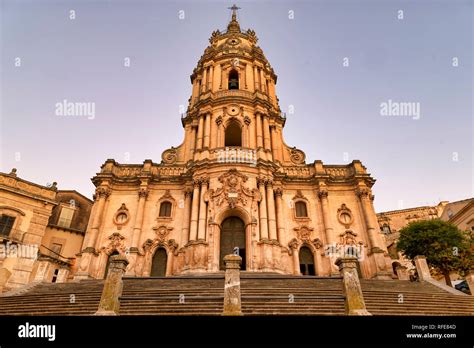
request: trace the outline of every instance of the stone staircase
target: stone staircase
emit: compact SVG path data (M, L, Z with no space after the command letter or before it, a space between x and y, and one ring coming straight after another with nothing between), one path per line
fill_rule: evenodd
M341 277L304 277L241 272L242 311L244 315L345 315L344 300ZM162 278L131 278L125 277L120 310L120 315L221 315L223 307L224 281L224 273L203 276L182 276ZM379 280L360 280L368 311L374 315L474 315L474 297L451 294L431 284L396 280L383 281ZM103 280L83 280L85 281L57 284L38 284L25 292L11 296L0 296L0 315L92 315L97 311L104 282ZM403 303L399 303L399 294L403 295Z
M243 315L345 315L344 298L342 286L342 279L338 277L326 278L328 277L318 277L274 275L269 275L256 274L241 272L241 289L242 309Z
M361 285L367 309L372 315L447 315L474 315L474 297L462 294L456 295L450 293L436 286L426 282L415 282L395 280L360 280Z

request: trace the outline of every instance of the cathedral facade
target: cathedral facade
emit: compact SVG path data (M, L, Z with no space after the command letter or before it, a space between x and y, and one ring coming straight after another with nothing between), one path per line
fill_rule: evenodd
M224 255L239 253L243 260L241 269L251 272L269 272L282 274L330 276L339 273L334 263L342 251L356 252L360 262L360 275L364 278L392 279L393 275L391 262L377 221L371 189L375 181L358 159L347 165L327 165L318 160L308 164L302 150L287 145L282 138L286 119L280 109L275 90L277 76L257 43L257 36L253 30L242 31L234 12L225 32L214 31L204 52L191 76L192 92L186 114L181 118L184 134L183 143L164 151L160 164L147 159L141 164L120 164L111 159L107 160L93 179L96 189L93 206L83 245L73 273L76 279L102 278L106 275L110 255L124 254L129 260L126 275L139 277L222 272Z

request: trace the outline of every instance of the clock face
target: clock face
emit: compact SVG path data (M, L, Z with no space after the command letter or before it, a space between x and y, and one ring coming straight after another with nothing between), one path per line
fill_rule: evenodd
M342 213L339 217L340 221L344 224L350 224L352 220L352 218L350 214L348 213Z
M118 223L122 223L126 222L127 218L127 215L125 213L121 213L117 215L116 220Z
M227 107L227 113L231 116L235 116L239 114L240 110L239 106L234 104L232 104Z

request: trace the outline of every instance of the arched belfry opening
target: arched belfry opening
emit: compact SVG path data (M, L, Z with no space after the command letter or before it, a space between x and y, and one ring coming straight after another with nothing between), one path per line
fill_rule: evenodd
M237 121L231 121L227 126L225 130L225 146L235 146L239 147L242 146L242 131L240 125Z
M315 274L314 260L313 255L311 251L308 247L304 246L300 249L299 253L300 271L302 275L307 275L314 276Z
M245 225L241 219L237 217L228 217L223 221L221 225L220 238L220 270L225 270L224 258L225 256L233 253L235 247L239 248L239 255L242 259L241 270L246 270L246 248Z
M167 253L165 249L163 248L158 248L155 253L152 260L152 265L151 269L150 276L155 277L162 277L166 276L167 258Z
M232 70L229 72L228 81L228 89L230 90L239 89L239 75L237 71L236 70Z

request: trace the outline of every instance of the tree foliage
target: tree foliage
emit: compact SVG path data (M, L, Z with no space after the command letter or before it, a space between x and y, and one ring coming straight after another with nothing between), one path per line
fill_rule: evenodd
M474 268L474 264L473 235L471 231L461 231L454 225L448 222L437 219L412 222L400 230L400 236L397 245L397 249L403 252L405 256L411 259L418 255L424 255L429 265L433 267L439 272L445 275L446 281L450 286L449 273L453 271L459 272L461 276L464 275Z

